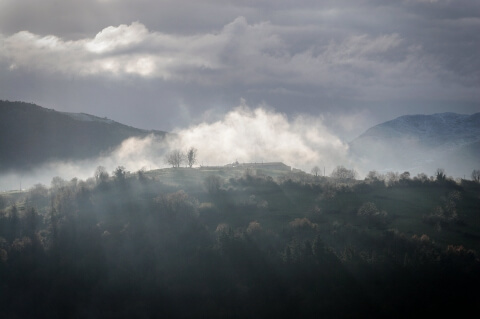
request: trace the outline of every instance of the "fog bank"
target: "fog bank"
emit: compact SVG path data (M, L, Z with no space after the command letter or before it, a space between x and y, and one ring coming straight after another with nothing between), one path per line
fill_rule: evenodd
M172 150L186 151L189 147L195 147L198 151L197 166L223 165L237 161L241 163L256 162L282 162L290 166L309 172L313 166L325 167L328 174L338 165L352 166L347 157L348 145L328 129L323 118L301 115L291 117L262 106L250 108L243 100L240 105L224 115L222 118L193 125L187 128L179 128L165 139L150 135L144 138L129 138L115 149L96 158L78 161L57 161L42 165L32 171L5 174L0 179L0 191L30 187L37 183L48 185L53 177L59 176L67 180L74 178L85 179L92 177L97 166L104 166L109 173L119 166L123 166L128 171L134 172L143 168L147 170L166 167L165 154Z
M241 163L252 162L282 162L288 165L308 171L315 165L329 167L331 172L333 167L340 164L347 165L349 162L347 158L348 145L327 128L321 117L315 117L300 115L291 118L262 106L252 109L244 103L226 114L223 119L210 123L205 122L185 129L177 130L176 135L168 140L169 149L186 149L190 147L198 148L198 164L206 166L215 165L222 165L237 161Z

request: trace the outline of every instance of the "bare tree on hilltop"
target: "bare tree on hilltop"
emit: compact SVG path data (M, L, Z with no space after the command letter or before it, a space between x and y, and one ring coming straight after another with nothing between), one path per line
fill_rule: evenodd
M195 163L196 165L197 159L197 149L193 147L191 147L187 152L186 157L188 166L191 168Z
M185 155L184 157L184 155L180 150L176 149L167 154L165 158L165 162L170 165L173 167L171 168L178 168L183 163Z

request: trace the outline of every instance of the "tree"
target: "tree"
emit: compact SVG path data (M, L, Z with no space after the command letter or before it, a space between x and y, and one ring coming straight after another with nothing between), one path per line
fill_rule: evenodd
M115 181L122 184L123 182L124 184L126 180L126 176L127 174L125 167L121 166L118 166L113 172L114 177L115 175Z
M105 167L103 166L98 166L95 171L94 176L97 183L98 184L103 183L108 181L109 177L109 175Z
M187 152L186 157L188 166L191 168L197 161L197 149L193 147L191 147Z
M446 176L445 171L443 168L438 168L435 173L436 177L436 180L439 181L444 181L446 180Z
M29 204L34 203L38 205L43 202L44 203L48 203L48 189L45 185L41 184L36 184L29 190L27 198Z
M362 204L362 205L358 210L357 215L368 220L368 221L373 223L376 224L384 224L386 223L386 219L388 214L384 211L380 211L373 202L366 202Z
M251 235L254 234L258 233L262 231L262 228L259 222L255 221L251 221L253 222L250 222L246 230L247 234Z
M331 174L332 179L333 178L342 180L355 179L357 175L356 171L352 169L351 171L343 166L337 166L333 171Z
M146 174L146 169L147 168L143 167L141 169L137 171L137 175L138 179L141 183L145 183L149 180Z
M360 216L372 216L376 214L377 214L378 210L376 206L373 202L366 202L362 204L362 205L358 210L357 215Z
M416 177L414 177L414 180L419 181L422 183L426 183L429 179L427 175L424 173L418 173Z
M318 166L314 166L311 170L311 174L315 175L317 178L319 171L320 173L320 168Z
M39 218L38 214L35 209L36 208L30 207L25 214L24 221L24 234L29 237L33 238L37 229Z
M157 205L158 211L162 213L165 217L172 218L177 218L182 219L193 217L197 214L198 203L195 199L191 197L183 190L180 190L174 193L164 194L159 195L154 199Z
M62 178L58 176L54 177L53 176L51 183L51 189L52 191L56 191L63 187L67 185L67 182Z
M172 166L172 168L176 168L180 167L180 166L184 160L184 156L180 150L176 149L167 154L165 160L166 163Z
M366 181L373 182L383 181L385 178L385 176L374 170L373 171L369 171L365 179Z
M397 172L390 171L385 174L385 181L386 185L390 186L394 185L399 182L400 178L398 172Z
M410 172L406 171L404 173L400 174L400 176L399 177L401 181L405 181L410 179Z
M473 170L471 176L473 181L478 182L476 183L480 182L480 170Z

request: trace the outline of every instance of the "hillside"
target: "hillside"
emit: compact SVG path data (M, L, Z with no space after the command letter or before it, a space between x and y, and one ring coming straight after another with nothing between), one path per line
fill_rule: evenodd
M408 171L414 173L425 172L431 174L437 168L443 168L451 175L461 177L469 174L480 165L480 150L478 146L480 139L480 112L472 115L467 115L452 113L440 113L431 115L414 115L402 116L390 121L382 123L371 128L350 143L351 154L365 170L385 170Z
M0 161L0 171L26 169L31 168L39 164L54 160L63 160L84 159L96 156L113 148L120 144L124 139L135 136L140 137L153 133L164 137L165 132L142 130L118 123L112 120L101 118L87 114L66 113L44 108L34 104L20 102L0 101Z
M477 308L477 294L473 293L480 283L480 261L478 257L480 232L478 212L480 206L479 183L464 180L460 183L407 178L388 186L378 181L343 181L296 172L245 169L241 171L231 167L162 169L132 174L119 169L110 177L65 181L58 178L51 189L38 185L27 192L0 195L0 282L3 292L0 302L0 318L18 317L65 318L99 318L156 317L161 314L169 318L226 317L254 318L258 316L278 318L358 318L416 318L446 315L462 316Z

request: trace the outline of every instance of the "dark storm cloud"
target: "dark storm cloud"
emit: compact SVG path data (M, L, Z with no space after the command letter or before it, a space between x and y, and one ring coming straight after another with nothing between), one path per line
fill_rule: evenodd
M351 138L370 125L407 113L428 113L448 111L471 113L480 109L479 81L480 7L479 1L417 0L393 1L366 0L360 1L308 1L295 2L283 0L203 1L180 0L154 1L107 0L61 1L8 0L0 2L0 94L3 99L25 100L62 110L93 113L140 127L166 129L197 123L214 114L227 112L244 97L251 106L265 104L289 115L305 113L330 117L337 131Z

